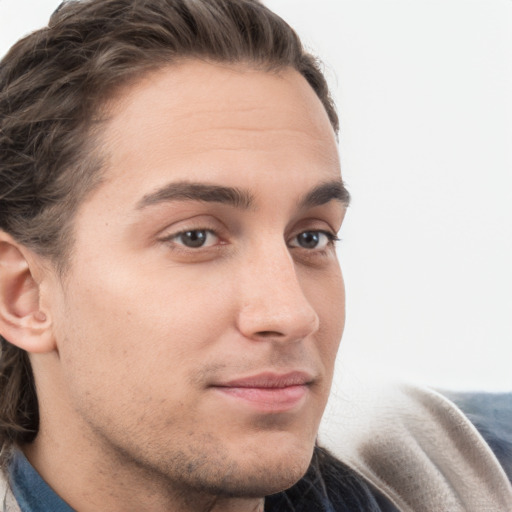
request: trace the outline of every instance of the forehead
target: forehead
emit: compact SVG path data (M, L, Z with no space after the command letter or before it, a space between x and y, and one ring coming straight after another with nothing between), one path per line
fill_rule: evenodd
M307 186L306 181L328 181L339 175L339 163L335 135L323 105L305 79L296 70L286 69L272 72L254 69L246 65L225 65L196 61L188 61L152 72L123 93L110 107L104 135L104 150L107 155L106 183L122 184L122 189L140 192L163 185L170 179L220 183L228 179L233 186L250 187L259 182L277 180L284 173L295 177Z
M135 84L125 89L113 104L113 118L109 129L113 131L121 125L125 129L129 129L129 122L134 119L148 118L156 110L162 122L174 121L193 124L211 121L211 116L217 116L219 121L231 121L234 129L240 123L245 128L250 129L256 120L252 115L256 109L263 116L259 120L265 124L254 127L272 129L289 127L285 122L306 123L314 136L317 130L323 132L326 119L330 127L327 114L321 102L303 76L291 68L287 68L268 71L251 67L246 63L234 64L211 63L197 60L188 60L147 74Z

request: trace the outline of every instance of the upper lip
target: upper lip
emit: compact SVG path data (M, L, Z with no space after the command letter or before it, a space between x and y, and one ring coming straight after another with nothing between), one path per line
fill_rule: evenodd
M264 372L251 376L239 378L216 384L215 387L251 388L284 388L292 386L299 386L311 384L313 382L314 378L311 373L303 371L292 371L286 373Z

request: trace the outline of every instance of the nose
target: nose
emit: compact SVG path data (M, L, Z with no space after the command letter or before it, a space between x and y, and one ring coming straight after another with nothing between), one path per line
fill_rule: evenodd
M319 316L305 295L298 276L295 263L285 244L279 251L271 250L265 250L251 256L243 271L243 277L239 280L241 301L238 318L238 329L247 338L254 340L269 340L284 342L299 341L316 332L319 327Z

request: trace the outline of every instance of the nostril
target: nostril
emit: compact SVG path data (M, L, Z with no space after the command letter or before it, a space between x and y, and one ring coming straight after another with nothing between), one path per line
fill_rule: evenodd
M256 333L257 336L260 337L270 338L271 337L283 337L284 335L283 333L276 331L261 331Z

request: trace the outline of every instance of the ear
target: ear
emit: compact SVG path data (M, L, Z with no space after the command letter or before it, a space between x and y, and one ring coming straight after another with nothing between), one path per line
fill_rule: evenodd
M40 267L37 266L37 256L31 251L17 242L7 233L0 231L0 334L11 343L28 352L37 353L48 352L56 348L52 331L50 313L40 308L40 284L34 276L38 274L41 281Z

